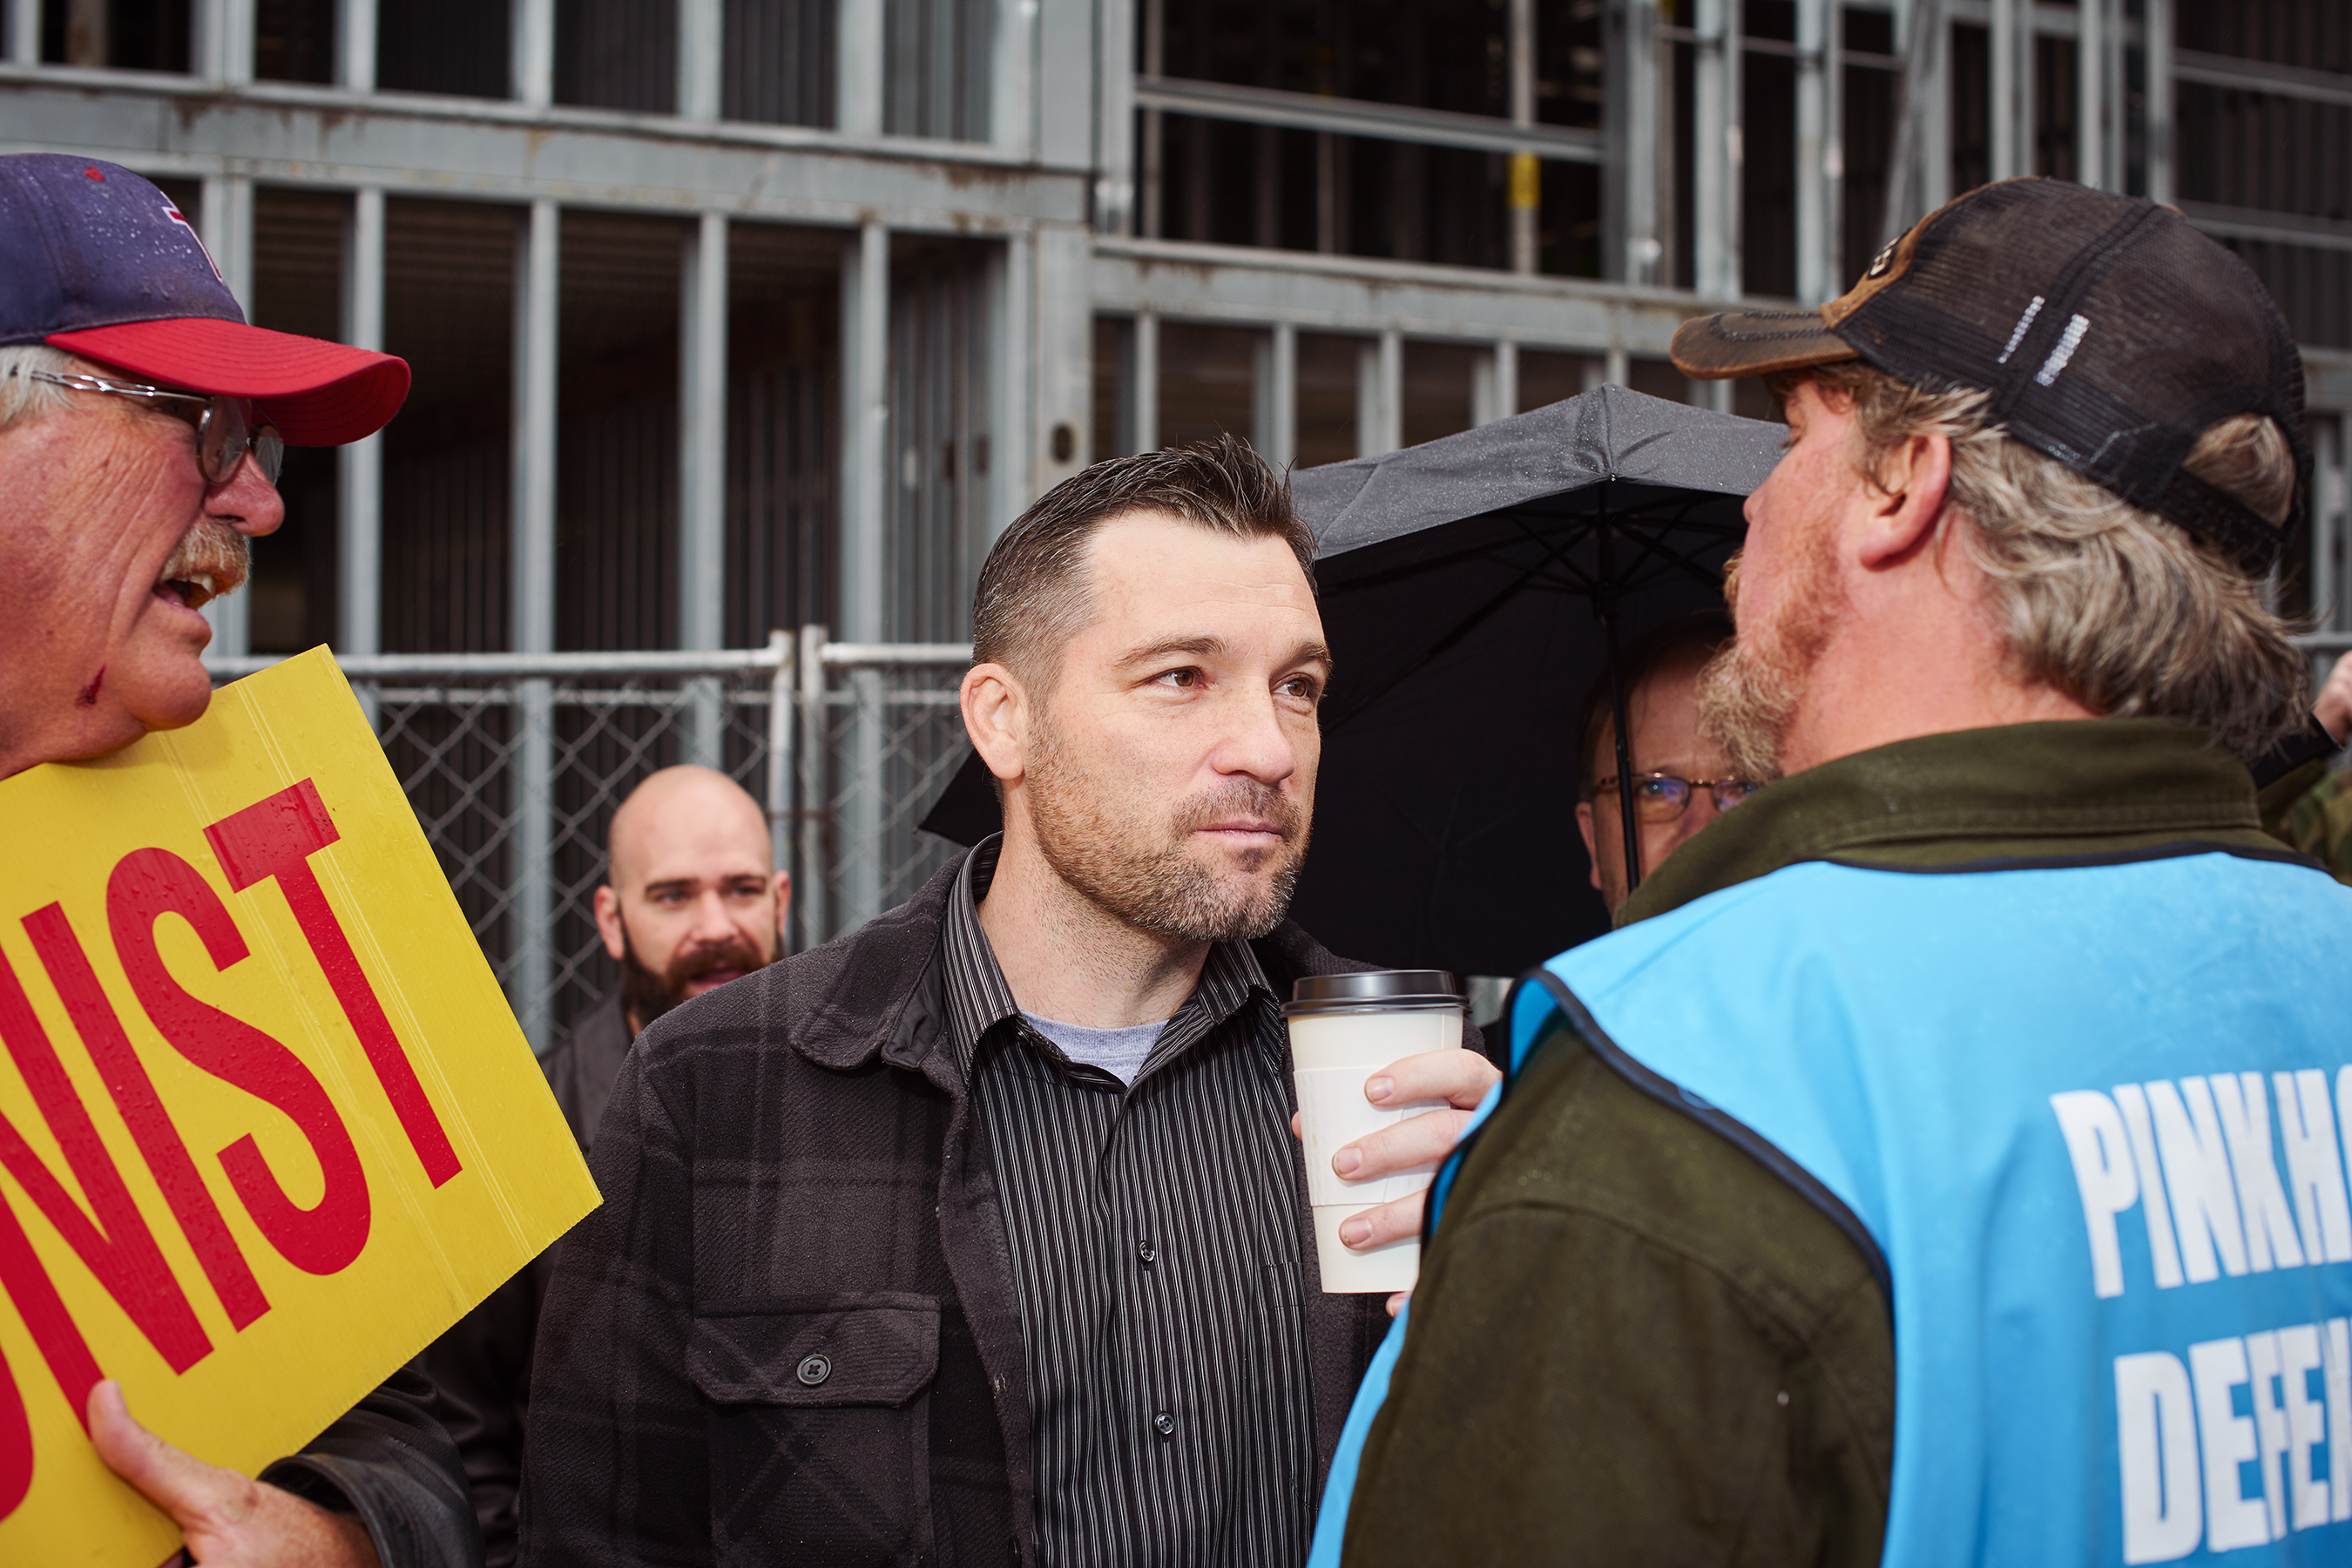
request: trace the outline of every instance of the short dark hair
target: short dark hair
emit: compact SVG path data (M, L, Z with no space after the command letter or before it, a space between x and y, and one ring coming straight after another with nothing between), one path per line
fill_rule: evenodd
M1632 639L1620 652L1629 705L1643 683L1662 669L1690 657L1710 657L1732 639L1735 627L1727 611L1706 609L1675 616ZM1592 799L1602 731L1613 720L1611 671L1605 665L1584 696L1579 717L1578 782L1580 800Z
M1289 487L1245 442L1226 433L1211 439L1096 463L1054 488L1011 525L992 548L980 572L972 612L974 661L1003 663L1031 681L1047 685L1058 672L1061 648L1082 626L1092 599L1084 563L1089 541L1105 524L1127 513L1162 512L1235 539L1280 538L1289 546L1313 590L1314 534L1294 511Z

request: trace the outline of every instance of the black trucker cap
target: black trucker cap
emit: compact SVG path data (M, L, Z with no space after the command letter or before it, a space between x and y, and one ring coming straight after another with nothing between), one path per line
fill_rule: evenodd
M1814 311L1734 311L1684 322L1673 339L1672 360L1689 377L1714 379L1773 373L1860 358L1907 384L1935 391L1977 388L1991 394L1987 416L2008 433L2142 510L2166 518L2259 575L2279 560L2284 530L2180 468L2198 437L2216 421L2242 413L2269 416L2287 437L2297 463L2291 527L2307 504L2312 462L2303 426L2304 372L2292 333L2265 289L2241 260L2168 206L2052 179L2029 176L1986 185L1950 201L1876 255L1853 289Z

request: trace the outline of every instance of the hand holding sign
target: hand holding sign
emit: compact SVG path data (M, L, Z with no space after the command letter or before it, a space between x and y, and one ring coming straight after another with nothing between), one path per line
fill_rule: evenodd
M131 1415L119 1384L106 1379L92 1392L87 1414L92 1442L107 1465L167 1513L184 1533L186 1556L205 1568L380 1568L380 1559L365 1530L353 1516L337 1514L288 1492L195 1458L148 1431Z

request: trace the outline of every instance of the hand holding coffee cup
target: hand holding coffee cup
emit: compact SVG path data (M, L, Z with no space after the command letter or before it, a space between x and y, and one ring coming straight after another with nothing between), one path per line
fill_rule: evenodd
M1299 982L1285 1014L1289 1022L1300 1113L1293 1124L1304 1142L1324 1290L1333 1292L1409 1291L1417 1273L1422 1212L1435 1171L1498 1075L1482 1055L1462 1049L1465 1004L1452 975L1432 971L1400 971L1316 977Z

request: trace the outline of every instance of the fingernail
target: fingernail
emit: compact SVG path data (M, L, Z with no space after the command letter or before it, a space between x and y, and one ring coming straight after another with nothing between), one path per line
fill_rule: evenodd
M1365 1090L1368 1100L1376 1102L1385 1100L1393 1088L1393 1079L1384 1076L1371 1079L1367 1081Z
M1333 1160L1333 1167L1336 1173L1342 1177L1349 1176L1364 1163L1364 1157L1360 1150L1350 1144L1335 1153Z
M1370 1239L1372 1230L1369 1221L1360 1217L1354 1217L1343 1222L1339 1232L1344 1244L1353 1247L1361 1247Z

